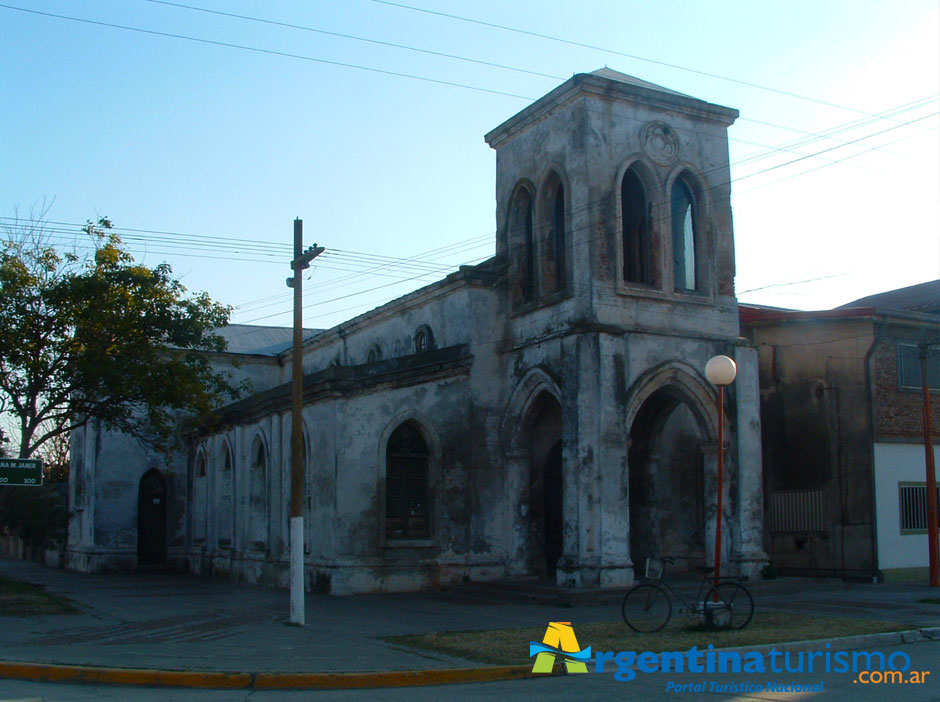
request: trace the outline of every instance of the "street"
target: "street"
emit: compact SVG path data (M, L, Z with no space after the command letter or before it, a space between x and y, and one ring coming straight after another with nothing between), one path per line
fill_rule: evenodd
M894 702L940 702L940 640L883 648L886 658L896 651L911 657L910 671L931 671L924 684L883 683L879 684L854 682L857 676L851 673L761 674L674 674L668 673L638 674L631 682L618 682L612 674L575 675L510 682L384 689L326 691L305 690L283 691L225 690L203 690L40 683L0 680L0 702L32 700L47 702L80 702L99 700L226 702L230 701L273 702L320 699L338 702L393 701L431 701L446 698L452 702L492 699L549 702L577 699L628 699L641 702L666 699L695 699L694 695L707 693L709 702L776 700L856 700L860 702L887 700ZM823 684L822 692L753 692L749 693L691 692L667 692L667 684L672 682L671 688L704 682L706 687L733 684L766 687L767 683L814 685Z

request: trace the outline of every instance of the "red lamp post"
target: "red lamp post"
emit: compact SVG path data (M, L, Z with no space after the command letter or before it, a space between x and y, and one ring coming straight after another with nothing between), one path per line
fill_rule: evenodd
M714 567L715 587L719 583L721 563L722 516L723 504L724 423L724 388L732 383L736 376L736 364L729 356L719 355L710 359L706 365L705 372L707 379L718 388L718 454L717 477L717 511L716 518Z

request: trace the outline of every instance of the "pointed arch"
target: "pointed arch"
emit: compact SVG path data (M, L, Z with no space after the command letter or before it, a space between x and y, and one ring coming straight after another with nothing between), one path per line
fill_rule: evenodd
M535 187L528 180L521 180L516 184L511 197L507 223L509 256L510 260L511 300L514 305L522 304L533 301L537 295L537 248L535 234L534 211Z
M568 215L570 211L570 192L564 171L559 165L551 164L546 170L541 182L538 193L538 222L537 229L541 252L541 292L543 296L564 290L568 287L570 272L570 225Z
M654 194L656 190L656 181L650 168L636 155L626 160L618 173L618 215L620 230L617 238L618 246L619 277L627 285L645 285L659 287L661 278L659 273L660 269L655 221L653 213Z
M266 550L267 546L268 526L268 474L269 454L267 442L263 432L259 430L254 435L250 445L248 457L248 500L247 547L256 550Z
M680 292L686 291L709 292L710 271L707 264L710 248L706 235L710 209L707 183L689 165L683 164L674 171L668 182L670 234L673 288Z
M202 545L206 542L207 534L208 502L208 483L209 479L208 472L208 457L205 445L200 445L197 449L194 463L192 485L192 507L191 511L192 517L192 537L194 545Z
M234 497L235 483L234 451L229 438L225 435L221 440L218 477L215 482L218 494L218 514L215 520L217 527L216 537L218 546L224 548L231 548L234 540L234 529L235 521L234 517L235 505Z
M541 368L531 368L516 385L511 394L505 410L501 430L504 444L509 452L513 454L524 450L521 442L524 435L524 425L537 398L544 392L552 396L562 405L562 395L559 383L545 370Z
M436 485L441 463L441 449L430 418L417 411L410 410L400 413L388 422L379 438L378 472L380 524L380 543L384 546L394 546L429 543L435 538L437 523Z
M689 407L703 435L710 441L715 441L717 436L717 421L713 410L717 396L711 384L693 366L677 361L667 361L648 369L632 384L627 393L626 429L628 433L645 401L656 392L663 391L675 397L677 401L684 401Z

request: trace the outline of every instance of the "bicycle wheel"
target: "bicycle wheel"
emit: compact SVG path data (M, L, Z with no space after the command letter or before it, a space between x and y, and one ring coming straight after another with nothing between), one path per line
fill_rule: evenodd
M703 610L706 614L706 622L710 619L712 627L727 629L742 629L747 626L753 617L754 605L752 597L748 590L740 584L732 582L725 582L711 588L703 602Z
M622 614L625 622L633 630L642 633L648 633L657 631L663 628L671 617L671 603L666 591L657 585L649 584L641 584L631 589L624 598L622 605Z

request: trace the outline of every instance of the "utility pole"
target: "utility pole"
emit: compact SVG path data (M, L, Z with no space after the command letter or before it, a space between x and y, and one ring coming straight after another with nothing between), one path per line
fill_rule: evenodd
M929 557L928 561L929 571L929 586L934 587L940 587L940 550L938 550L938 509L934 454L932 434L932 418L928 369L929 347L940 342L929 343L925 340L918 344L920 354L921 375L923 394L923 420L926 466L926 500L928 541Z
M303 222L299 218L294 220L294 257L290 265L294 275L287 279L287 285L293 289L292 413L291 418L291 486L290 537L290 623L299 626L305 625L304 582L304 508L303 491L305 476L303 456L302 409L303 394L302 379L303 375L302 290L303 271L309 267L312 260L324 251L324 247L312 246L303 252Z

